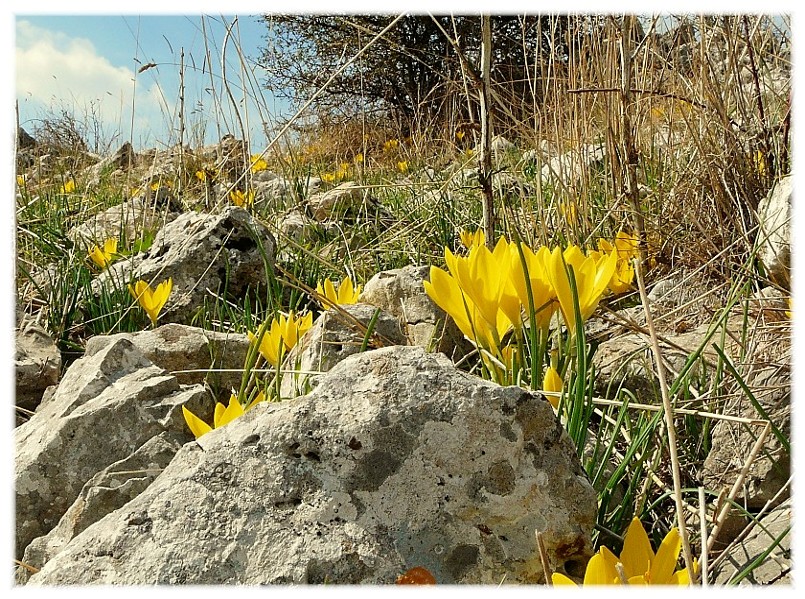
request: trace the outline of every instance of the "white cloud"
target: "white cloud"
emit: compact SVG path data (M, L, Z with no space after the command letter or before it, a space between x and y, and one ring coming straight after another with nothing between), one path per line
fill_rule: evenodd
M16 20L16 92L24 118L37 118L58 115L63 108L71 112L76 119L98 119L107 135L128 138L131 127L132 96L135 92L135 126L143 127L143 133L154 135L165 129L163 114L153 85L140 81L134 86L135 73L128 68L114 66L100 54L89 40L71 37L36 26L25 20ZM141 131L135 131L135 143L140 139Z

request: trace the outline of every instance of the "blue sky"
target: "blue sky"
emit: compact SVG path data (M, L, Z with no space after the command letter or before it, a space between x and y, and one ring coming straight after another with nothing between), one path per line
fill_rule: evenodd
M235 15L28 15L19 12L14 18L16 66L15 89L20 108L20 124L28 130L35 129L37 120L69 111L79 122L91 125L100 120L103 126L98 143L118 145L129 139L139 149L178 142L179 126L178 112L180 57L184 50L185 116L186 141L195 146L201 143L214 143L222 133L232 132L241 137L234 109L220 79L222 50L226 28L235 22ZM255 150L266 143L262 122L271 123L278 112L287 111L287 103L276 103L272 95L261 89L262 74L255 63L265 43L266 28L255 15L240 14L226 52L227 78ZM157 65L140 72L140 68L148 64Z

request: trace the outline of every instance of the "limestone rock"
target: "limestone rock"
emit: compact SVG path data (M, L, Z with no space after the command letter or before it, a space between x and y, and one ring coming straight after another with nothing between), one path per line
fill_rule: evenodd
M104 584L258 584L285 583L370 584L393 583L399 574L414 566L426 567L440 583L537 583L543 578L533 530L542 531L552 569L579 575L592 552L590 536L596 517L596 497L582 470L571 442L543 396L513 387L504 388L459 371L444 356L409 347L391 347L348 357L323 377L317 389L306 397L280 403L260 404L235 421L183 447L159 477L132 501L83 531L29 580L29 585Z
M340 309L331 308L323 312L317 319L310 330L299 340L297 345L289 352L285 360L285 369L299 370L299 373L287 373L283 375L281 390L282 397L287 398L302 395L317 384L317 377L309 374L326 372L346 357L359 352L363 343L368 325L378 308L367 304L340 305ZM406 345L406 340L398 319L381 310L373 328L373 335L367 346L369 349L389 345Z
M108 514L121 507L133 499L150 485L156 477L168 464L187 438L187 434L165 431L148 440L128 457L114 463L100 471L85 484L76 499L58 523L49 533L33 540L24 552L23 563L39 569L82 531ZM30 570L19 566L14 576L18 584L25 584L30 576Z
M92 355L121 339L127 339L133 344L155 365L175 376L180 384L201 384L206 381L214 388L226 392L224 399L229 400L228 388L238 388L241 381L242 371L232 372L217 372L213 370L238 370L243 368L249 345L249 341L246 335L213 331L174 323L168 323L155 329L136 332L94 336L87 341L85 352L85 358Z
M446 354L455 361L472 350L472 346L465 338L452 319L434 303L424 290L423 282L429 280L430 266L407 266L403 268L379 272L366 283L359 302L373 305L398 318L403 325L409 344L420 346L427 349L433 348Z
M223 294L224 290L230 298L241 298L249 289L253 291L266 283L266 270L273 268L275 241L270 232L243 209L235 206L228 206L220 214L184 213L159 231L149 251L114 263L102 272L93 283L93 292L98 293L103 285L120 286L137 279L144 280L154 286L169 278L173 279L173 291L163 311L163 321L188 323L203 304L205 298L210 299L212 293Z
M185 402L200 417L210 419L213 401L200 385L181 390L176 379L155 366L127 340L120 339L92 356L79 359L68 368L52 399L42 405L29 421L14 430L15 456L16 557L20 559L31 540L50 531L74 501L86 482L113 462L126 458L149 439L168 429L191 438L180 408Z
M596 144L587 144L553 158L543 165L541 172L542 180L548 181L554 178L558 179L569 185L581 178L588 169L604 161L606 157L606 146L602 143Z
M146 232L154 232L166 223L171 222L177 217L176 213L156 209L153 203L149 202L142 196L137 196L93 216L83 223L75 227L68 232L68 238L77 245L88 250L97 245L101 247L106 239L122 237L130 243L139 238Z
M753 529L747 537L732 548L728 550L726 559L711 573L711 581L716 584L728 584L735 575L743 571L757 558L764 554L779 537L780 541L772 551L748 576L737 584L742 585L768 585L791 584L791 541L794 533L789 529L792 521L791 501L789 500L770 511Z
M23 322L21 327L16 333L16 353L15 357L16 391L15 406L28 411L34 411L42 399L43 393L48 387L57 383L61 368L61 353L48 333L41 327L33 323L27 323Z
M354 181L347 181L327 191L315 194L308 199L308 204L313 218L320 222L333 219L351 211L353 212L359 210L365 201L365 190Z
M741 470L760 430L759 426L750 427L736 422L721 420L715 426L712 433L711 450L704 462L702 473L703 484L712 489L730 488ZM789 453L780 443L774 434L770 433L767 437L762 451L753 462L744 485L736 500L753 510L759 510L768 500L772 499L787 481L791 473ZM772 422L787 439L791 439L791 385L790 366L786 364L759 368L751 372L745 381ZM740 392L736 385L736 393L729 395L724 413L749 418L762 418L744 392ZM788 493L783 493L780 499L785 499Z
M769 193L760 203L758 207L758 215L760 230L758 234L757 243L759 247L758 257L766 268L769 276L775 283L790 290L791 248L791 207L794 178L790 174L777 182Z

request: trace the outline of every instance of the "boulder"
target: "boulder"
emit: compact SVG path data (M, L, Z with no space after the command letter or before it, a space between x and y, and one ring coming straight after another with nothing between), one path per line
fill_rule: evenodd
M727 550L727 557L711 572L710 579L712 583L722 585L729 584L734 577L743 571L762 555L779 539L779 541L767 557L744 578L737 583L742 586L749 585L784 585L791 584L791 544L793 533L790 528L792 520L791 501L789 500L775 508L760 520L759 525L755 525L749 535Z
M276 583L389 584L411 567L426 567L441 584L539 583L543 578L534 531L541 530L552 570L579 575L592 552L590 536L596 519L596 496L583 473L572 443L543 396L514 387L504 388L457 370L445 356L410 347L390 347L349 357L332 369L310 395L286 402L259 404L240 418L182 447L160 476L136 498L84 530L29 579L29 585L110 584L268 584Z
M16 396L15 403L16 407L29 412L33 412L41 402L44 391L51 385L55 385L58 381L62 365L61 354L50 335L41 327L34 323L27 323L23 322L16 333L15 371L16 375ZM21 424L20 414L17 414L17 424Z
M606 146L602 143L583 145L579 148L564 153L551 159L541 167L541 176L543 181L547 182L553 179L558 179L567 185L571 185L584 176L587 170L603 162L606 158Z
M107 238L123 238L124 244L120 244L120 249L140 238L146 233L152 233L167 223L172 222L179 215L175 213L156 209L153 203L146 200L144 196L136 196L93 216L83 223L71 229L67 235L72 242L83 249L88 250L97 245L101 247Z
M703 484L710 489L731 488L745 464L749 450L753 445L760 431L760 426L749 426L733 421L719 420L712 430L711 450L704 462L701 475ZM790 454L771 432L767 437L762 450L752 464L736 501L751 510L759 510L781 490L791 475ZM745 378L745 382L771 421L780 431L786 439L791 439L791 381L790 364L762 366L752 370ZM730 393L723 411L727 414L754 419L763 418L742 389L735 384L734 393ZM785 492L778 497L778 502L786 498L789 494Z
M347 181L327 191L314 194L308 200L308 206L314 219L320 222L328 220L338 219L348 212L358 212L366 200L365 195L365 189L353 181Z
M76 536L89 526L130 501L147 488L167 465L187 438L187 434L170 431L163 431L145 442L129 456L110 465L100 471L84 485L78 496L55 527L45 535L34 539L25 550L22 562L28 566L40 569ZM28 568L20 566L15 573L16 584L25 584L32 573Z
M391 345L406 345L406 339L398 319L374 306L366 304L343 305L324 311L316 320L311 328L288 354L285 360L285 370L294 370L283 375L281 390L282 398L288 398L304 394L318 383L317 378L314 374L326 372L346 357L360 352L366 335L366 330L376 311L379 312L372 333L367 345L369 349Z
M134 345L155 365L175 376L180 384L202 384L206 382L226 396L218 398L223 401L229 399L229 388L239 388L249 343L247 336L243 334L218 332L180 324L168 323L155 329L136 332L94 336L86 342L85 357L91 356L121 339L127 339Z
M409 345L415 345L445 353L455 361L472 351L472 344L467 341L452 319L434 303L424 290L423 281L429 281L430 266L407 266L402 268L379 272L366 283L359 299L361 303L370 304L399 319L403 326Z
M236 206L228 206L220 214L184 213L160 230L148 251L114 263L102 272L92 283L93 292L98 294L104 285L119 287L133 281L143 280L154 286L169 278L173 279L173 291L163 311L164 321L189 323L207 299L211 301L213 293L240 300L249 291L255 291L266 284L266 277L273 267L275 245L274 236L245 210Z
M180 409L185 403L200 417L211 418L213 401L201 385L182 389L175 378L154 365L129 341L120 339L92 356L79 359L68 368L52 398L42 404L30 420L14 430L15 457L16 557L21 558L26 547L33 539L50 531L73 503L84 485L97 473L116 461L125 459L151 438L166 430L185 435L186 440L192 439Z
M787 289L791 287L790 277L791 261L791 208L794 178L790 175L779 180L760 203L758 207L758 214L759 230L757 239L758 251L758 257L764 266L770 279L777 284Z

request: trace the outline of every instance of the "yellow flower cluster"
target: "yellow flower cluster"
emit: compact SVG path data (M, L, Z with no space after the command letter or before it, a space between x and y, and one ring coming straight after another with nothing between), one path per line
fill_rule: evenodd
M273 319L269 327L265 327L261 335L248 332L248 339L253 343L259 342L259 351L266 361L275 368L279 368L286 353L296 345L300 337L312 327L312 313L302 316L296 316L292 313L287 317L280 315L278 319Z
M213 425L211 426L202 420L184 406L182 406L183 415L188 426L196 439L209 432L225 425L241 416L255 405L265 400L264 394L261 391L254 400L244 409L234 394L230 396L229 404L226 406L219 402L216 403L213 420Z
M270 326L262 325L256 335L250 331L247 333L250 343L259 344L257 349L262 357L273 367L279 369L286 354L312 326L312 313L301 316L290 313L286 318L284 314L272 320ZM228 407L221 403L216 404L212 427L183 406L183 412L185 420L196 439L216 428L220 428L239 417L258 403L264 401L265 397L263 392L259 392L251 402L244 408L234 394L230 397Z
M262 171L267 170L268 166L266 161L261 154L253 154L250 158L251 167L251 172L256 173Z
M234 190L229 193L229 198L235 205L246 208L247 207L253 205L255 196L254 190L250 189L245 192L241 190Z
M568 270L572 269L576 284L581 318L585 320L592 314L616 273L619 257L619 252L595 252L585 255L578 246L572 245L565 249L542 246L535 252L521 243L522 260L517 245L501 238L491 252L483 243L481 231L462 234L462 242L470 249L467 256L456 256L445 247L447 271L431 266L430 279L423 284L430 298L451 316L464 334L479 346L495 354L499 353L501 339L509 330L521 328L523 308L528 309L531 295L537 328L546 330L554 312L559 309L571 334L575 334L576 322Z
M319 282L316 288L316 292L328 301L322 302L324 311L329 309L331 305L338 304L352 304L356 303L362 290L362 286L355 286L350 278L345 278L339 285L337 291L334 284L330 279L326 279L323 284Z
M625 535L622 553L618 558L607 548L603 546L588 562L583 583L585 585L616 585L620 584L639 585L689 585L691 580L690 573L687 568L675 571L681 548L681 538L677 528L672 528L665 537L656 554L652 549L649 539L639 519L634 518ZM576 585L573 581L561 573L553 573L551 578L554 585ZM694 559L693 570L698 573L698 562Z

